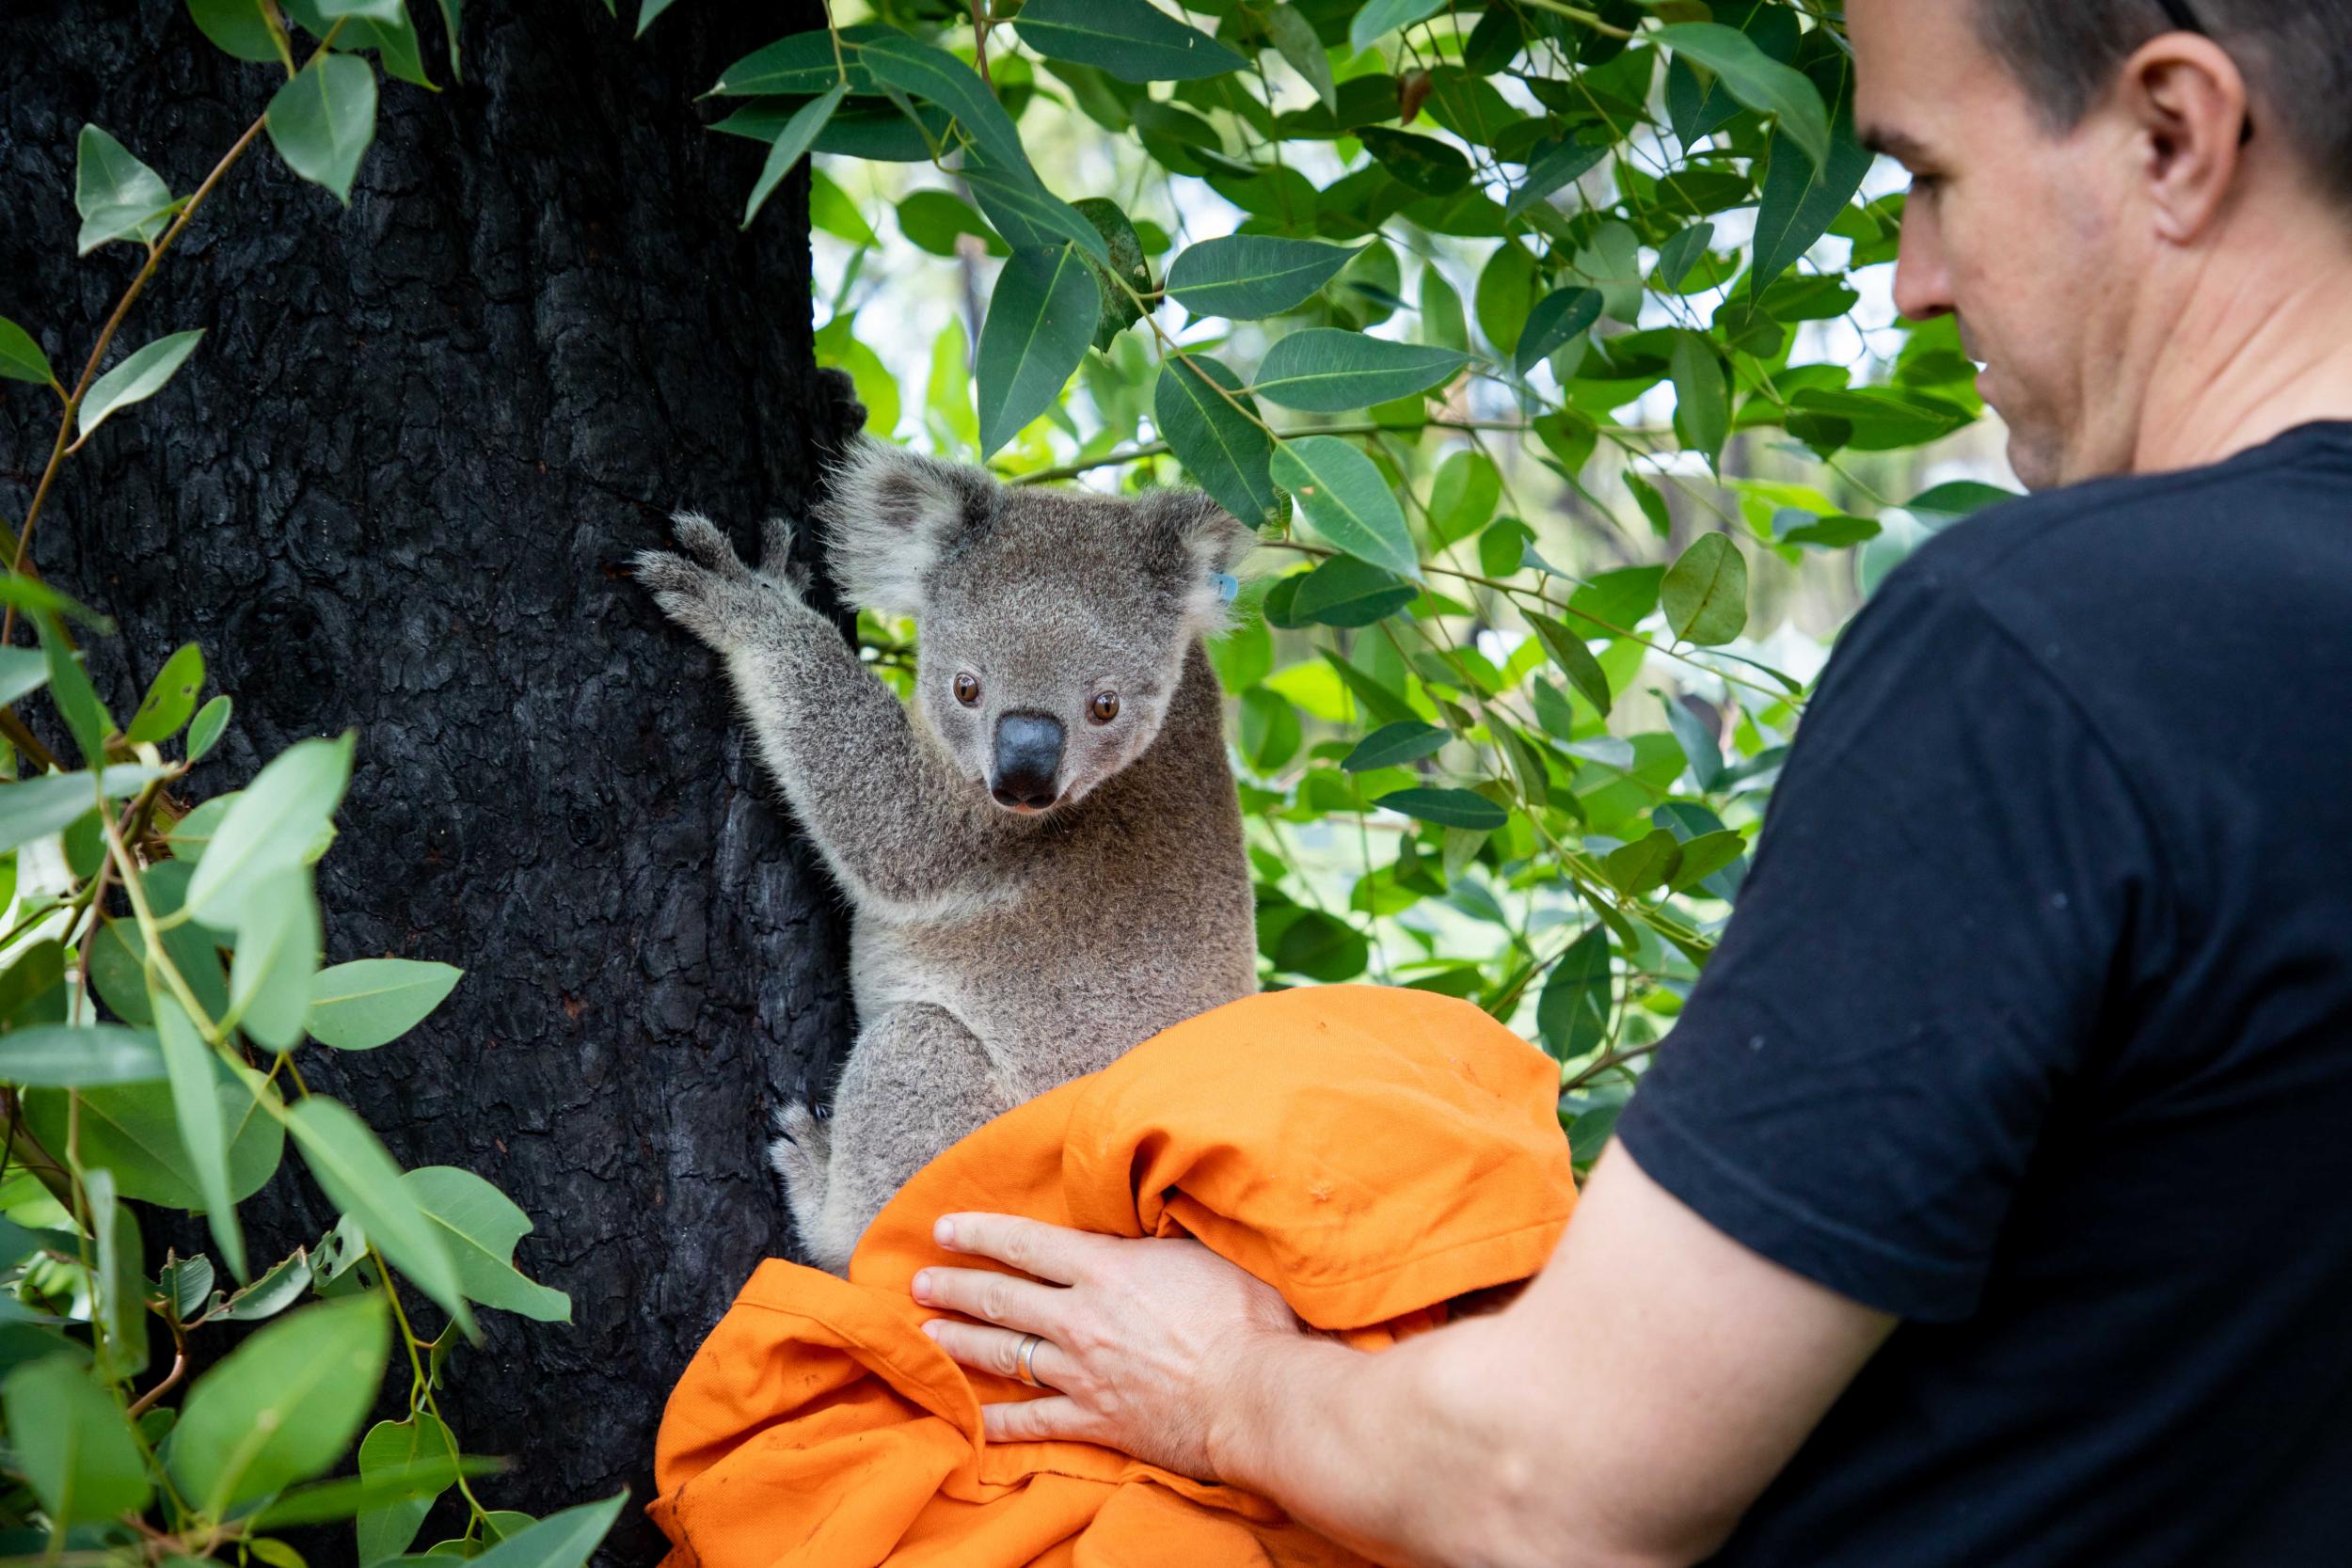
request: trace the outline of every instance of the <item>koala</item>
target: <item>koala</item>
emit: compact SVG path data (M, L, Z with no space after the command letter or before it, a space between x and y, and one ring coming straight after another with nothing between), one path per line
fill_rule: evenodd
M863 437L843 456L818 520L834 577L852 603L919 623L914 701L903 705L805 599L787 564L792 525L771 521L756 571L705 517L675 516L677 553L645 551L634 566L664 612L721 656L759 754L852 905L851 985L861 1026L825 1120L800 1103L783 1109L772 1151L807 1256L840 1274L866 1226L913 1174L952 1143L1018 1103L1105 1065L1158 1030L1256 990L1254 901L1216 681L1202 644L1225 619L1219 582L1253 544L1248 529L1198 492L1164 490L1127 499L1001 484L988 475Z

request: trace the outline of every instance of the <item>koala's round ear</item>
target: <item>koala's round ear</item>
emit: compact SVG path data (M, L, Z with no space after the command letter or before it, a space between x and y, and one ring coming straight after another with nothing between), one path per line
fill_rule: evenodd
M1258 542L1255 532L1201 492L1185 488L1152 491L1147 503L1154 508L1154 523L1172 538L1181 565L1184 620L1201 634L1214 636L1230 623L1231 595L1216 578L1233 573Z
M940 462L870 436L859 436L846 450L829 477L829 494L818 510L830 573L850 603L886 614L912 615L921 611L924 578L947 545L967 529L984 525L996 507L1001 488L990 475L977 468Z

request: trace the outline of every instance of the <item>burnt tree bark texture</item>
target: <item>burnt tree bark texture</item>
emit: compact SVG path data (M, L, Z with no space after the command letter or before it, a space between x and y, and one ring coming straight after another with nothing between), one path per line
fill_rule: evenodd
M259 144L225 180L132 313L111 356L175 329L208 328L200 350L159 398L115 419L67 466L37 528L32 556L47 578L119 619L119 637L89 639L91 667L119 716L175 645L199 641L236 720L189 795L225 792L295 739L357 729L358 768L320 883L329 961L385 955L447 959L468 975L416 1036L373 1054L303 1048L309 1085L352 1103L405 1164L459 1164L494 1180L535 1219L517 1263L573 1297L569 1326L485 1313L486 1343L459 1350L443 1406L469 1451L516 1455L517 1470L480 1484L489 1504L540 1513L629 1487L647 1498L653 1429L672 1380L761 1256L789 1252L789 1227L763 1151L770 1113L822 1072L850 1029L839 901L755 774L711 658L665 624L622 568L678 504L709 510L749 545L766 510L803 511L853 413L814 369L804 174L787 182L747 235L736 228L762 149L706 130L691 101L742 52L823 21L815 0L681 5L636 42L592 0L476 0L464 10L464 82L450 83L433 6L414 7L440 94L386 81L378 131L347 212ZM140 256L130 245L74 258L73 148L86 121L106 127L184 195L262 109L283 73L220 55L172 0L14 0L0 14L0 310L33 329L70 384ZM0 511L21 519L56 428L53 393L0 382ZM291 1151L276 1181L244 1208L259 1263L318 1237L334 1217ZM644 1561L660 1538L629 1510L607 1558Z

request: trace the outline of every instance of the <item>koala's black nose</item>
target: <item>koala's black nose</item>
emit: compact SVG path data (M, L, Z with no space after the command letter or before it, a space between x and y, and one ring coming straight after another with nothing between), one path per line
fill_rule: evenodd
M1060 721L1048 715L1009 711L999 718L996 728L993 777L990 785L993 796L1002 806L1041 809L1051 805L1057 797L1056 780L1064 747L1064 731Z

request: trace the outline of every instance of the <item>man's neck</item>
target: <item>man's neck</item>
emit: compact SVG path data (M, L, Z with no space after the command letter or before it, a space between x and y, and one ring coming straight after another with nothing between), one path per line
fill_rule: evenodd
M2147 474L2211 465L2257 447L2299 425L2325 420L2352 420L2352 236L2338 231L2296 236L2295 242L2234 245L2209 256L2170 323L2156 326L2161 342L2141 410L2132 471Z

